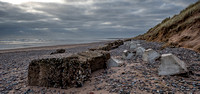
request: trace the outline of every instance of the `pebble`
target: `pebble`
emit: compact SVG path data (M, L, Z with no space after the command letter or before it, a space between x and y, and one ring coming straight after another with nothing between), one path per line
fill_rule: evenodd
M139 58L132 58L131 60L127 60L127 65L120 68L129 68L133 70L138 72L138 75L133 72L125 71L113 78L112 77L111 75L117 73L121 69L117 70L109 69L102 73L97 76L95 84L100 84L104 82L106 82L106 86L104 87L95 87L97 88L92 90L94 91L101 90L106 90L113 93L121 93L128 94L131 92L136 93L141 91L133 91L140 88L143 92L156 93L162 94L167 92L169 94L174 94L178 92L182 93L186 92L187 93L195 93L200 90L200 83L196 81L195 82L193 78L187 78L171 76L167 77L161 77L156 75L157 70L151 70L157 68L160 62L156 62L152 64L149 64L142 62L141 57L137 57ZM16 90L22 90L27 87L25 83L26 83L27 77L28 62L32 59L41 57L52 52L51 50L48 50L44 51L34 51L28 52L12 53L0 54L0 64L2 64L2 69L5 70L2 74L4 75L8 75L13 74L13 75L7 77L3 77L1 83L6 85L4 87L0 89L1 91L0 92L7 92L7 93L14 88ZM197 53L183 48L166 48L162 50L159 49L162 47L162 43L151 42L147 43L144 41L139 41L142 47L146 48L151 48L162 54L167 53L172 53L178 56L179 57L189 65L188 69L194 72L199 72L200 70L200 64L196 63L200 61L200 54ZM128 48L128 46L121 45L118 49L115 49L111 50L111 55L114 56L121 56L123 50ZM66 49L66 53L74 53L86 50L90 47L78 47L76 48L71 48L67 50ZM164 86L169 88L168 92L160 83L163 82ZM38 91L40 91L40 93L47 93L47 91L43 89ZM33 90L29 89L21 92L27 93L25 92L30 92ZM134 64L138 64L137 66L133 65L131 66L133 67L128 67L128 64ZM199 77L195 75L192 77L195 77L199 82ZM53 89L53 93L57 93L57 91ZM154 81L159 83L155 83L158 85L155 85ZM17 75L14 74L12 73L16 73L17 71ZM18 81L18 79L22 80L23 81ZM17 69L15 70L11 70L15 68ZM93 92L89 94L94 94L94 92ZM18 63L19 64L14 64L14 63ZM74 92L70 93L74 94ZM151 88L154 87L155 89ZM23 60L21 59L24 58ZM151 78L154 77L156 78ZM37 87L40 88L42 87Z

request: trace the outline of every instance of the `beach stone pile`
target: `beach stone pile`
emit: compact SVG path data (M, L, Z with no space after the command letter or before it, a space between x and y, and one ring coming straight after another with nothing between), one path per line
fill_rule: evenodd
M68 57L56 58L50 58L35 60L31 61L31 62L28 69L28 85L33 86L53 87L58 88L78 87L84 86L83 85L84 81L87 81L91 75L91 72L96 71L96 70L106 68L106 62L110 57L110 53L106 51L85 51L87 52L83 52L72 55Z
M126 46L129 46L129 49L128 50L124 50L122 56L122 58L126 60L126 59L130 60L128 59L135 58L142 58L143 61L150 63L155 63L157 61L161 63L158 69L158 75L172 75L188 73L188 71L186 63L184 62L174 55L170 53L166 54L159 55L161 54L150 48L146 50L146 49L141 46L138 41L130 41L125 43Z
M92 51L96 50L100 50L109 51L113 49L120 47L119 46L124 44L124 41L122 40L116 40L118 41L111 42L105 45L95 48L88 49Z

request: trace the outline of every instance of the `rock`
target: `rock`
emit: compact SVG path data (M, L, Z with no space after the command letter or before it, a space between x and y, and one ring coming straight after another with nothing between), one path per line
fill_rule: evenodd
M127 50L124 50L123 53L122 58L126 60L127 60L131 59L134 54Z
M51 53L50 55L55 54L61 53L65 53L65 49L57 49L56 51Z
M170 53L171 54L163 54L161 57L161 65L159 66L158 73L160 75L171 75L180 74L188 72L187 67L186 69L186 64L181 60L174 55Z
M135 50L137 48L137 44L136 43L132 43L129 48L131 51Z
M136 56L142 56L145 50L143 47L138 47L136 50Z
M85 58L86 57L87 57L89 64L90 62L91 70L92 72L100 69L106 68L106 63L108 59L109 61L110 57L110 53L106 51L100 51L96 50L98 51L87 51L79 53L78 52L79 57Z
M127 41L125 42L124 43L125 46L130 46L131 42L132 41Z
M120 67L123 63L123 62L113 57L111 57L107 62L107 67Z
M133 40L129 42L132 44L139 44L139 41L135 41Z
M153 62L160 57L160 54L155 51L151 49L148 49L144 51L143 57L143 61L146 61L152 63Z
M132 43L131 44L129 48L130 51L134 53L135 53L137 48L142 46L140 45L142 44Z
M91 51L98 50L100 50L109 51L113 49L120 47L119 46L124 44L125 43L121 40L117 40L117 41L112 42L102 46L95 48L88 49Z
M90 92L89 94L96 94L94 92Z
M91 75L91 72L101 69L106 67L106 63L109 58L110 58L110 54L108 52L104 51L88 51L84 52L72 55L72 56L60 58L50 58L35 60L31 61L31 62L28 69L28 85L33 86L53 87L58 88L58 87L62 88L73 87L81 87L86 80L88 80Z

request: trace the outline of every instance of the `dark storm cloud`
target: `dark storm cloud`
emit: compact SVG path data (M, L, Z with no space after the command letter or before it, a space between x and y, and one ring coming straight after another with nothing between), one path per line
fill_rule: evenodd
M44 36L42 35L64 37L63 35L67 35L72 37L79 36L84 36L86 37L90 35L94 37L93 35L100 36L112 37L112 35L124 37L126 36L130 37L135 35L130 34L141 34L147 31L147 30L155 25L163 19L167 17L172 16L192 3L196 2L198 0L65 0L65 3L61 4L62 3L28 3L20 5L14 5L7 3L0 2L0 38L6 37L12 35L17 35L21 36L26 35L26 36L39 35Z

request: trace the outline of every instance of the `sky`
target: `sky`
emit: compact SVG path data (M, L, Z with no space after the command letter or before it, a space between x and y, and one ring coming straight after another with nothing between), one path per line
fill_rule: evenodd
M0 0L0 42L5 42L9 40L16 41L18 40L25 41L33 40L39 43L44 40L69 40L80 39L84 40L88 39L109 38L119 38L132 37L146 32L157 24L161 22L164 18L168 17L172 17L174 14L178 14L181 10L185 8L189 5L198 1L199 0Z

